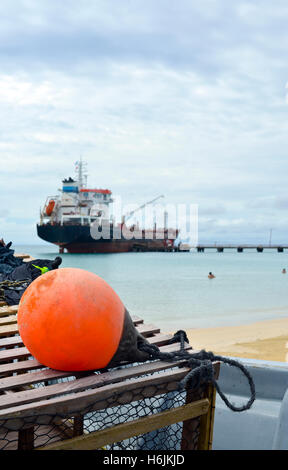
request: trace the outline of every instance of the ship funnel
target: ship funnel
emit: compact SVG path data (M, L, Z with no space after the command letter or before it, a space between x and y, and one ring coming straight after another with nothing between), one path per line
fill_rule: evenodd
M67 192L78 193L78 182L74 180L70 177L67 179L65 179L61 182L63 183L62 190L63 192Z

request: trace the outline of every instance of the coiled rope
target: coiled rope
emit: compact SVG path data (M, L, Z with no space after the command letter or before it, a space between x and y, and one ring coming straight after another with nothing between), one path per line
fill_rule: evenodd
M186 388L197 389L202 382L212 383L215 387L219 395L229 409L235 412L241 412L250 409L255 399L255 386L252 377L246 368L238 361L225 357L213 354L213 352L208 352L204 350L191 354L185 350L185 342L189 343L185 330L178 330L168 343L180 342L180 350L172 353L161 352L159 348L155 345L144 343L139 344L139 349L149 354L149 359L159 359L165 361L187 360L187 365L191 370L179 384L179 389L182 390ZM230 402L221 390L215 378L213 362L218 361L240 369L247 379L250 387L251 396L247 403L242 406L235 406Z

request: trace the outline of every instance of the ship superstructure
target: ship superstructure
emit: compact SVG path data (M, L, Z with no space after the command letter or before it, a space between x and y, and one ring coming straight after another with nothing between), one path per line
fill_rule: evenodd
M76 176L74 179L70 177L62 181L62 185L61 196L56 196L48 197L43 209L40 213L40 225L46 222L53 224L61 223L61 225L69 223L76 223L85 224L90 223L97 219L101 222L104 219L109 220L109 204L113 202L111 190L106 189L88 189L86 186L86 175L84 175L84 163L81 161L76 163Z
M76 163L76 174L74 178L69 177L63 180L60 195L48 197L40 214L40 222L37 226L38 236L46 241L59 245L59 251L63 253L65 249L72 253L93 253L139 251L172 251L174 242L178 235L178 229L167 229L165 216L163 226L158 228L154 223L152 228L140 229L139 224L127 226L127 221L139 210L154 202L163 196L159 196L144 204L137 209L130 212L122 217L120 222L116 223L114 214L110 210L110 206L113 201L111 189L91 189L87 188L86 164L82 160Z

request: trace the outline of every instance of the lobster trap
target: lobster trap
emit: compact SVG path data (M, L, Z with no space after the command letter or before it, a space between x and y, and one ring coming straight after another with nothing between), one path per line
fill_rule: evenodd
M85 372L66 372L53 370L45 367L29 354L19 335L17 325L17 306L1 305L0 310L0 450L7 450L61 450L198 450L211 449L212 445L215 399L215 385L205 382L199 384L196 389L186 388L179 391L179 383L190 372L186 358L181 358L174 361L150 360L144 363L125 363L111 369ZM146 325L141 318L132 317L135 327L152 345L156 345L162 353L172 353L180 349L180 342L171 342L172 335L162 333L159 328L152 325ZM219 371L219 362L212 362L216 378ZM190 344L185 343L183 347L193 355Z

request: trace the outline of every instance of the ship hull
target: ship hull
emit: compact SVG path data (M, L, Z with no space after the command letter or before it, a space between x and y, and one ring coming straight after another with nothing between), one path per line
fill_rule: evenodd
M128 240L123 237L117 239L113 239L113 232L111 228L111 237L107 239L100 238L96 239L92 238L90 234L90 227L82 225L55 225L48 224L44 225L37 225L37 232L39 237L44 240L58 246L61 254L66 250L69 253L114 253L133 252L156 251L173 251L173 240L164 237L160 239L154 237L149 239L141 238L132 238Z

